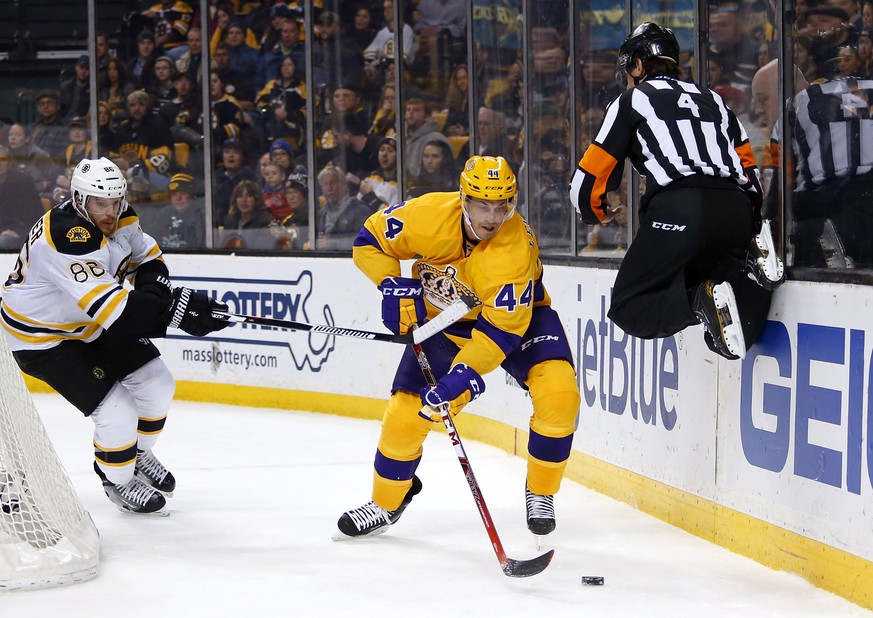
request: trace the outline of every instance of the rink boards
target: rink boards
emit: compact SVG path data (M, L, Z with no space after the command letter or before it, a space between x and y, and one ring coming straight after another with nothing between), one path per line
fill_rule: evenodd
M742 362L725 361L708 351L697 326L665 339L646 341L628 337L605 318L614 270L547 265L545 282L574 349L582 401L568 477L712 541L778 569L791 571L862 606L873 608L873 450L868 439L873 432L871 373L873 287L789 282L778 290L764 335ZM177 396L190 399L321 412L376 419L381 415L402 346L305 332L293 333L269 327L237 324L206 339L189 338L179 331L158 344L178 383ZM381 330L379 293L347 258L283 258L168 255L174 285L190 286L228 302L232 312L360 329ZM524 456L531 400L500 369L486 377L487 392L460 417L459 429L466 435Z

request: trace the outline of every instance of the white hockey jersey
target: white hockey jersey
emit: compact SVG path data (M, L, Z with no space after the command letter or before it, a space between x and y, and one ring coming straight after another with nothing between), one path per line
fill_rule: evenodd
M129 291L123 285L124 279L133 277L141 264L157 259L162 260L162 253L155 240L143 232L135 213L129 206L120 217L117 232L107 239L97 227L77 214L70 200L48 211L31 229L13 270L3 287L0 317L10 347L13 351L47 349L65 340L93 341L116 321L126 307Z

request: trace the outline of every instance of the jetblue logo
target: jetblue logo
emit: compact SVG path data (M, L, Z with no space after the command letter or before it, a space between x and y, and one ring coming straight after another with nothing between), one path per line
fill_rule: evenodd
M673 431L680 415L676 406L680 376L679 352L676 338L671 336L662 339L642 340L626 334L607 318L608 298L600 296L600 318L577 317L576 357L579 365L577 376L584 407L593 408L599 405L600 410L619 416L628 414L636 421L653 427L660 425L667 431Z
M684 231L687 225L682 225L660 222L656 221L652 223L652 227L656 229L661 229L667 231Z

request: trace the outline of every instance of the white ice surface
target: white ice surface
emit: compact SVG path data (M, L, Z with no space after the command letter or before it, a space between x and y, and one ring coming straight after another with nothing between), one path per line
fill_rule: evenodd
M88 582L61 588L0 593L0 616L91 618L96 616L169 617L426 617L696 617L713 618L873 616L868 612L791 574L773 571L569 481L555 499L559 526L549 540L557 552L551 565L540 576L513 580L501 572L448 438L435 432L428 438L419 472L425 486L398 523L386 535L356 542L331 542L339 514L368 500L379 423L316 414L176 402L155 453L177 476L177 487L167 519L120 514L104 495L92 467L91 424L58 396L38 395L34 397L59 454L102 536L100 575ZM524 460L468 439L465 446L508 555L519 560L538 554L524 523ZM603 587L582 586L582 575L604 575Z

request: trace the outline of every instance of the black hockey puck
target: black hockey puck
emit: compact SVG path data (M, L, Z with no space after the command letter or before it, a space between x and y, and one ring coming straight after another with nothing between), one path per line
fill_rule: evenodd
M604 583L604 577L600 576L582 576L581 582L585 585L602 586Z

